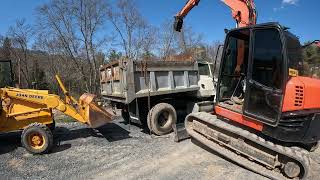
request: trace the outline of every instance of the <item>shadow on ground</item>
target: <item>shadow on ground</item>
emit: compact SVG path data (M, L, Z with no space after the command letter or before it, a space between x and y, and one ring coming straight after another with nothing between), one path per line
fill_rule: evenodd
M20 136L21 138L21 132L13 132L11 133L1 134L0 137L0 155L8 153L15 150L16 148L21 147Z
M112 142L127 139L132 137L129 136L130 132L117 125L118 124L110 123L112 124L108 124L96 129L88 128L75 129L71 130L65 127L57 127L55 131L55 135L57 139L61 142L62 141L66 141L80 138L95 137L100 138L104 138L110 142Z
M55 147L52 149L51 153L61 152L67 149L71 148L71 144L67 143L61 143L67 141L82 138L94 137L99 138L105 138L107 141L112 142L118 141L130 138L129 134L130 132L126 130L114 123L110 123L99 128L93 129L85 127L77 129L71 129L71 130L66 127L62 127L56 126L54 133L54 142ZM21 137L21 132L11 132L13 133L0 134L0 155L8 153L13 151L17 148L22 146L20 141Z

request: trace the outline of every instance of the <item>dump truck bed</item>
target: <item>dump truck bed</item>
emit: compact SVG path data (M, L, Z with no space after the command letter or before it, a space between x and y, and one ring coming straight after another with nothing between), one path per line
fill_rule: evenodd
M195 92L199 90L198 81L198 67L196 63L192 61L161 61L157 60L139 61L134 61L126 59L127 60L118 60L103 66L100 68L101 90L101 94L104 98L109 100L128 104L137 98L151 96L170 94L184 92Z

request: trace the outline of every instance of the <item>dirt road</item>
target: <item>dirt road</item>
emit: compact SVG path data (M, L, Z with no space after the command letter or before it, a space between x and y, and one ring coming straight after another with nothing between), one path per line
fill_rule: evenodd
M33 156L26 152L21 146L19 142L19 133L0 136L0 175L1 179L167 179L228 179L259 180L265 178L253 173L234 164L217 155L198 146L189 140L178 143L173 142L173 134L163 137L155 137L143 132L136 126L123 124L121 119L114 124L109 124L97 130L90 129L85 126L78 123L58 123L55 135L58 144L50 154ZM314 162L320 162L318 157L318 151L314 156Z

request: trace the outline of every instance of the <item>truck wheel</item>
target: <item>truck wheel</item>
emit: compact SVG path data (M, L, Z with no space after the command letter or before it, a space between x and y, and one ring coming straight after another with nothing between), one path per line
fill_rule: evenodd
M33 123L23 130L21 137L21 141L22 145L26 148L26 150L33 154L41 154L46 153L52 148L53 144L53 137L52 133L49 128L45 125L38 123Z
M175 109L172 105L165 103L160 103L156 105L149 111L147 120L148 124L148 127L154 134L159 135L164 135L170 133L172 130L172 125L176 123L177 119L177 114Z

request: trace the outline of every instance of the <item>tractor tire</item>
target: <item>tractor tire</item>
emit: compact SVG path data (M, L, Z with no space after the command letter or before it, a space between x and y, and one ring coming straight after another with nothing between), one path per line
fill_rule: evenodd
M41 154L48 153L51 149L53 145L53 137L52 133L49 128L45 125L38 123L33 123L23 130L21 137L21 143L25 149L31 153L32 154Z
M163 135L170 133L173 130L172 125L176 123L177 119L177 114L175 109L172 105L165 103L160 103L156 105L149 111L147 119L148 128L149 128L151 132L155 134L160 136Z

